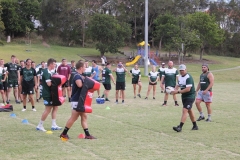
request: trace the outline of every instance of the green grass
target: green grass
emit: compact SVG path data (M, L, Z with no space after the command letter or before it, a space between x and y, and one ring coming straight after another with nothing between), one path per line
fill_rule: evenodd
M190 131L192 125L188 117L181 133L177 133L172 130L172 127L178 125L180 120L182 107L175 107L171 96L169 99L167 107L161 107L163 100L163 95L158 87L156 100L152 100L151 92L148 100L144 99L147 89L147 82L145 77L143 80L142 98L133 99L131 80L127 75L127 83L125 104L114 104L114 87L110 94L110 98L111 102L99 105L93 99L93 113L89 114L88 121L90 133L97 137L97 140L88 140L78 139L77 137L82 131L79 119L68 132L71 139L67 142L62 142L59 137L61 131L55 131L51 134L36 131L35 128L39 121L44 108L42 101L36 104L37 112L32 113L30 103L27 103L27 112L21 112L22 105L14 104L14 113L18 116L15 118L11 118L9 113L1 113L0 120L0 151L1 159L6 160L19 159L17 160L38 159L54 159L65 160L84 159L88 160L103 159L111 160L139 159L167 159L240 159L239 120L240 112L238 108L240 103L239 96L240 85L239 81L240 77L240 69L214 72L216 70L235 67L239 65L240 60L238 59L224 57L204 56L204 58L214 60L219 63L210 64L210 68L215 76L215 83L213 88L214 94L212 106L213 110L212 117L214 121L210 123L202 122L198 122L199 131ZM59 60L62 58L56 56L59 54L70 55L78 57L74 54L80 53L84 53L83 49L52 46L51 48L37 48L38 52L45 53L49 50L44 61L50 54ZM57 120L58 125L64 127L66 122L70 116L71 109L70 104L67 102L59 108ZM187 64L188 70L193 75L196 85L201 71L201 65L200 64ZM51 128L51 119L49 115L44 125L46 130ZM14 45L8 48L10 54L15 53L19 50L18 44L16 51ZM27 119L30 123L27 125L21 123L21 119ZM197 118L200 115L194 105L193 109ZM89 52L96 53L93 49L86 49L85 53ZM17 53L22 57L26 52L19 52ZM202 103L204 113L206 117L206 108ZM101 85L101 94L104 88ZM104 109L109 106L110 110ZM0 49L1 57L3 52ZM5 55L8 59L10 55ZM94 97L96 99L96 92ZM178 98L180 102L179 94Z

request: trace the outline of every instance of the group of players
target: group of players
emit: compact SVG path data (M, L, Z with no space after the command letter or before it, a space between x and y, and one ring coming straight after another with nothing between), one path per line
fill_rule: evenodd
M49 113L52 112L52 130L59 130L63 129L56 124L56 116L58 108L57 106L52 106L50 89L51 83L51 75L57 73L66 76L67 81L63 86L63 95L66 96L66 92L71 103L76 102L81 90L83 76L88 76L100 82L100 78L105 89L101 97L108 101L109 101L109 93L111 89L111 80L116 86L116 103L118 103L119 96L124 104L126 73L130 74L132 78L133 89L134 93L134 98L138 97L141 98L141 90L142 86L141 79L141 73L137 64L129 72L120 61L115 69L111 70L111 64L107 62L105 66L98 66L95 60L92 61L92 66L89 66L88 61L78 61L76 64L75 61L71 61L71 66L68 65L66 59L62 59L62 64L56 69L56 61L50 58L47 62L47 67L45 67L45 62L41 62L42 67L41 67L36 74L35 64L30 58L25 61L20 61L20 66L16 62L16 56L12 55L11 58L11 62L5 64L1 58L0 63L0 75L2 80L0 82L0 89L2 97L4 103L9 103L9 96L12 88L14 88L14 95L16 103L24 102L22 111L26 111L27 96L32 105L32 110L35 111L33 93L36 92L36 101L43 97L45 109L36 130L45 131L43 124ZM195 100L195 96L197 95L196 102L197 109L199 110L200 114L198 121L205 119L200 104L203 100L204 101L208 110L208 117L206 121L211 122L211 115L212 89L214 79L212 74L206 64L202 65L202 72L199 83L195 91L193 78L187 73L185 65L180 65L179 68L180 76L177 69L173 67L173 62L169 60L167 68L163 62L162 65L156 72L156 66L152 66L152 69L148 76L149 82L148 90L145 99L148 99L149 93L153 88L153 99L155 99L157 82L160 81L161 92L165 93L163 106L167 106L168 93L165 92L165 87L170 86L176 89L171 93L175 102L175 106L179 106L177 101L176 94L182 94L183 109L183 113L180 124L176 127L172 127L175 131L180 132L188 114L189 114L193 124L193 130L198 130L192 109L192 105ZM80 113L73 110L71 117L67 123L60 137L67 138L68 140L67 132L80 115L81 119L81 123L87 139L96 139L92 136L89 133L87 125L87 115L84 113ZM116 82L112 73L112 72L116 72ZM138 90L138 94L136 93L137 85L139 86ZM100 97L100 92L98 89L98 97ZM39 96L39 88L42 88Z

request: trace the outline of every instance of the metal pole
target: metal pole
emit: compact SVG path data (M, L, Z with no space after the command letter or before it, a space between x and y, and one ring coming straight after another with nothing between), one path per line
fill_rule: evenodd
M144 75L147 76L148 74L148 0L145 0L145 47L144 52L145 50L145 54L144 63L145 61L144 66L145 66L144 69Z

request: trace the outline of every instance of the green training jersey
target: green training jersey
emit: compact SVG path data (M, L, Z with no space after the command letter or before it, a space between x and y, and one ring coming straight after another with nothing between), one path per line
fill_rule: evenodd
M85 73L84 71L83 76L90 77L91 77L92 74L95 73L94 69L90 66L86 68L85 69Z
M111 69L110 71L106 66L102 71L102 83L105 84L110 84L111 83L110 80L111 80L110 75L112 75Z
M163 74L166 68L159 67L161 68L158 69L160 80L161 80Z
M22 82L21 82L23 87L27 87L31 88L34 87L35 83L34 78L36 76L36 72L34 68L27 69L26 67L24 68L22 68L20 72L20 74L22 77Z
M204 91L205 90L206 90L210 83L210 82L207 76L208 76L209 72L205 73L202 73L200 76L200 90ZM212 88L210 88L209 91L212 91Z
M131 73L133 78L131 79L134 81L138 81L140 76L141 76L141 72L140 69L137 69L137 70L134 68L133 67L130 71L130 73Z
M51 94L51 89L47 84L47 82L51 81L51 77L53 73L54 72L49 71L47 67L46 69L43 69L41 73L42 79L42 84L43 88L42 92L43 98L46 97L46 98L50 98L52 97Z
M124 68L117 68L116 71L116 82L125 82L125 72Z
M195 90L194 81L191 75L187 73L185 76L179 76L178 80L179 80L178 84L181 89L182 90L188 87L191 87L190 91L182 94L182 99L190 98L191 99L195 99Z
M159 73L157 72L152 72L152 71L148 74L148 78L149 77L151 82L155 82L159 76Z
M20 66L16 65L18 64L12 63L8 63L4 64L4 67L7 67L8 75L8 79L11 80L18 80L18 73L20 70Z
M6 73L4 69L5 68L0 67L0 83L1 85L2 83L1 79L2 80L3 80Z
M176 86L176 79L178 75L179 74L177 69L175 68L173 68L169 69L171 68L166 68L162 75L164 78L165 82L165 86Z

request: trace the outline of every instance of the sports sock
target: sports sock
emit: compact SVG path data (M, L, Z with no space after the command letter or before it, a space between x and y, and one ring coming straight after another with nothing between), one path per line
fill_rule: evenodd
M90 134L88 130L88 128L84 129L84 131L86 136L90 136Z
M34 107L36 106L32 106L32 109L36 108Z
M43 126L44 121L40 120L39 124L37 125L39 126Z
M124 103L124 100L122 100L122 103Z
M52 126L57 126L56 123L56 119L52 119Z
M197 126L196 121L194 122L192 122L194 127Z
M175 104L178 104L177 100L176 102L175 100Z
M201 117L205 117L204 116L203 112L199 112Z
M211 120L211 114L208 114L208 119Z
M167 104L167 101L164 101L164 104Z
M118 100L115 101L118 102Z
M65 127L62 133L64 135L66 135L69 129L68 127Z
M24 109L26 109L26 106L23 106Z
M180 122L180 128L182 128L184 124L185 123Z

